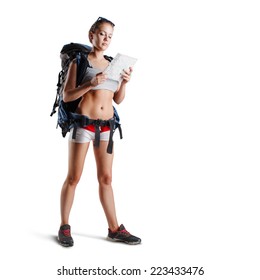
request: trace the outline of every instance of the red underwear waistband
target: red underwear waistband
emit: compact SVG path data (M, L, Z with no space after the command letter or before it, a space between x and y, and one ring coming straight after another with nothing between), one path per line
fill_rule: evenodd
M95 132L95 126L92 124L88 125L83 127L83 128L92 132ZM110 127L108 126L100 126L100 132L103 132L110 131Z

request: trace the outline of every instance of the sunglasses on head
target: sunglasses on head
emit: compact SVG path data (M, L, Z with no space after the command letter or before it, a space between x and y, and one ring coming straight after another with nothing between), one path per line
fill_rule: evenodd
M103 17L99 17L96 21L96 23L100 21L110 23L114 28L115 24L114 23L107 19Z

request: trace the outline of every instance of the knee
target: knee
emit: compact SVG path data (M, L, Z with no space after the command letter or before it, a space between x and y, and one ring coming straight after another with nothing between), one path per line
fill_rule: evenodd
M100 186L111 186L112 182L112 175L108 173L104 173L106 174L103 174L99 176L98 175L98 179Z
M78 176L72 176L68 175L66 179L65 184L69 187L76 188L77 185L80 179L80 177Z

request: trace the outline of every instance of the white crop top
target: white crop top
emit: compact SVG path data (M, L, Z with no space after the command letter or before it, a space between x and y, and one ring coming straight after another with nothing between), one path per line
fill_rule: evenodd
M115 93L118 88L119 82L111 79L107 79L107 80L97 86L93 88L94 90L101 89L109 90ZM88 81L89 81L99 73L102 72L100 69L95 68L91 67L87 67L85 72L84 75L83 79L81 83L82 84Z

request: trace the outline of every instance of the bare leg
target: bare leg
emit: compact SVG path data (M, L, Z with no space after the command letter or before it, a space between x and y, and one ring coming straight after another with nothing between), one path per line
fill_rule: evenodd
M113 155L107 153L106 149L107 149L107 141L100 141L100 147L94 148L94 152L96 161L97 169L97 173L99 185L99 192L100 200L104 210L108 223L108 227L113 231L117 230L119 226L117 221L116 214L114 198L113 191L111 183L112 183L112 173Z
M85 144L69 142L69 153L68 168L68 172L67 177L63 185L61 192L60 207L61 205L61 225L69 224L69 217L74 198L75 192L76 187L80 179L83 169L85 158L89 147L89 143L83 143Z

